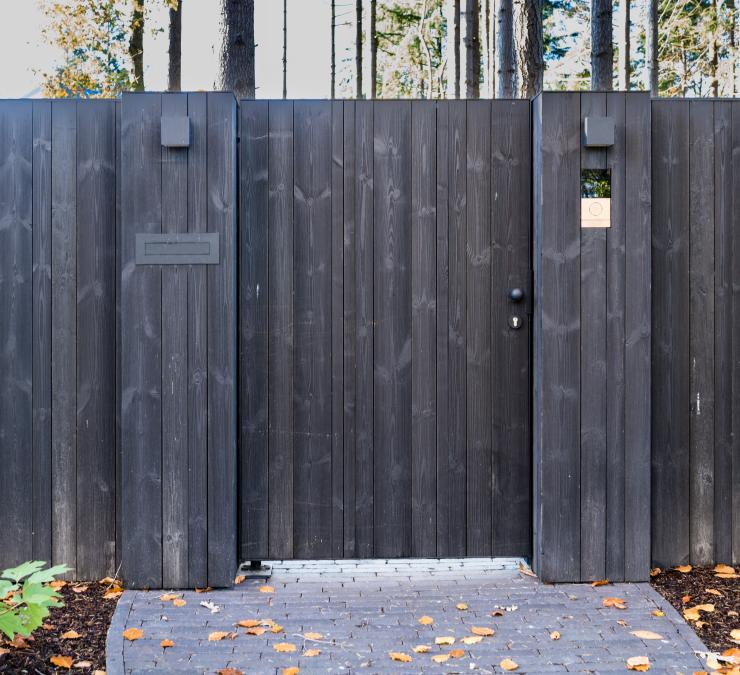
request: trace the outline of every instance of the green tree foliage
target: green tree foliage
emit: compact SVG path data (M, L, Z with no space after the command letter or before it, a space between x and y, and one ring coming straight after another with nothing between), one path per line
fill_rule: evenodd
M44 2L42 8L48 22L43 31L44 38L59 47L63 57L53 71L43 73L43 95L54 98L75 97L111 97L131 88L128 27L126 9L120 0L62 0L51 2Z

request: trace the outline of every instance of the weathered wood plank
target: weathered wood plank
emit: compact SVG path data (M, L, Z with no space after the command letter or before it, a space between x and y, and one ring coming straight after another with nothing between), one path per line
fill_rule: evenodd
M294 556L293 491L293 304L292 300L293 282L293 102L270 101L269 106L268 175L268 233L269 269L268 273L269 373L268 393L269 431L269 551L271 558L289 558Z
M467 478L466 485L467 509L467 555L486 556L491 554L492 514L491 419L491 243L490 202L491 185L490 166L491 128L491 103L487 101L468 101L467 106L467 119L466 286L466 385L465 394L467 398L466 413Z
M732 204L731 247L733 260L731 282L732 290L731 303L732 325L732 359L733 363L732 374L732 396L731 400L732 418L733 457L732 464L732 481L733 489L731 499L728 505L732 510L732 559L734 563L740 563L740 459L740 387L740 316L740 101L732 101L732 181L731 186Z
M122 576L129 587L161 587L162 577L161 336L161 270L155 266L135 266L135 233L140 232L161 232L161 206L162 202L160 129L161 94L140 94L122 97L122 175L121 250L122 400L121 423L122 463Z
M0 456L3 468L0 472L0 510L4 523L0 531L0 566L10 567L31 558L33 549L33 489L17 489L29 483L33 474L32 455L33 407L32 391L33 373L33 197L32 192L33 126L31 101L2 101L0 105L0 318Z
M208 93L208 137L207 160L208 192L208 230L220 234L220 263L208 268L208 573L208 583L212 586L231 586L236 565L236 427L236 221L237 217L236 160L236 101L231 93Z
M374 505L374 529L375 555L383 557L398 557L410 554L411 528L411 423L411 321L408 309L411 303L411 231L408 226L411 210L411 103L398 101L374 107L374 265L376 272L374 280L375 353L374 374L374 486L376 497Z
M115 104L111 101L87 101L77 105L77 401L77 576L84 579L115 573L115 379L109 376L115 364L115 197L116 187L115 164Z
M239 400L240 442L239 458L240 504L240 542L239 551L241 560L260 560L268 557L268 459L267 428L268 420L267 393L268 381L267 358L268 337L267 333L268 261L267 257L268 177L268 105L267 101L242 101L240 105L241 117L240 144L239 305L240 360L239 365L240 396Z
M695 564L709 564L712 560L714 545L713 519L714 479L714 310L714 134L713 101L692 101L689 105L689 196L689 362L682 365L690 369L690 537L691 561Z
M32 449L33 478L32 559L52 561L52 500L51 427L51 266L52 250L51 227L52 198L51 183L52 142L51 131L51 101L33 101L33 181L32 192L33 270L33 432Z
M324 102L304 101L294 103L294 236L293 291L294 314L293 463L294 555L299 558L331 558L332 510L332 325L331 321L332 279L331 257L332 251L331 185L332 181L331 104Z
M169 266L162 266L162 478L163 583L166 588L183 588L189 585L188 559L189 555L189 512L188 389L188 271L186 266ZM162 232L178 233L187 231L188 177L188 153L184 149L163 147L161 168L162 192ZM188 115L187 94L163 94L162 99L162 118L184 116Z
M52 103L52 314L51 378L52 392L52 502L54 506L52 514L52 557L55 564L65 564L73 570L77 566L76 479L77 449L76 406L76 353L77 325L76 321L77 239L76 137L77 125L76 115L77 101L65 100Z
M411 269L412 283L411 313L412 347L412 405L411 409L412 439L411 451L412 493L412 531L411 554L417 557L432 557L436 555L436 377L436 191L435 176L436 154L436 105L432 102L412 102L412 194L411 213L412 251Z

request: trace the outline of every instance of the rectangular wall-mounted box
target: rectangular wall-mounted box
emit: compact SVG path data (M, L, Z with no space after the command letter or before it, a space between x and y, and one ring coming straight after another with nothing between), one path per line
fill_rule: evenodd
M156 234L136 233L136 265L168 265L219 264L219 233L196 233Z
M161 144L163 147L182 148L187 148L190 144L190 122L189 117L185 116L176 117L174 116L163 117L161 119Z
M583 142L586 147L606 147L613 146L615 142L615 120L610 117L603 117L587 116L584 120L584 137Z

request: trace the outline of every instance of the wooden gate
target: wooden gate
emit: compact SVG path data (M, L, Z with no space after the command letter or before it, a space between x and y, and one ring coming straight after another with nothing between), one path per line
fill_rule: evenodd
M242 559L289 558L530 555L531 549L530 334L530 105L529 101L381 102L241 101L240 110L239 341L239 554ZM521 288L524 299L514 303L509 291Z

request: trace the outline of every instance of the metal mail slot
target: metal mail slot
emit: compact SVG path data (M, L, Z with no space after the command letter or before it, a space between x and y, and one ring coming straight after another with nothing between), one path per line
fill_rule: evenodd
M155 234L138 233L136 237L136 265L157 265L172 264L176 265L203 264L219 264L219 233L199 233Z

